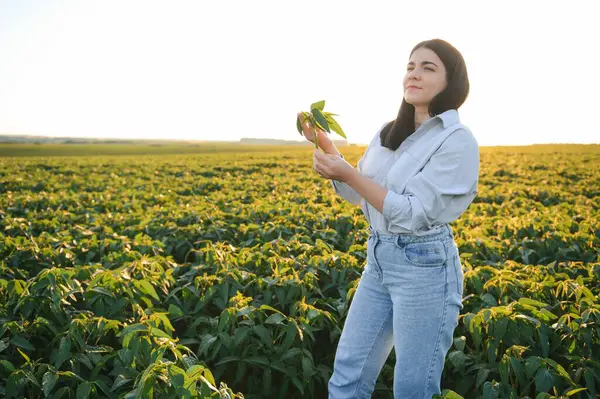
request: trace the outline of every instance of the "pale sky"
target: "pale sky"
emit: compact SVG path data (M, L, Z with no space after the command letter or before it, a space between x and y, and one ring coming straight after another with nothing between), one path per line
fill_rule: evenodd
M238 140L242 137L253 137L301 140L295 126L296 112L307 111L312 102L326 100L325 111L333 112L352 143L367 144L382 124L395 118L403 96L402 81L411 48L424 39L441 38L453 44L465 57L471 85L470 97L459 110L461 121L470 128L480 145L514 145L540 143L600 143L600 125L597 121L600 86L597 16L599 7L590 1L437 1L263 0L160 1L0 0L0 133L82 137L167 138L206 140Z

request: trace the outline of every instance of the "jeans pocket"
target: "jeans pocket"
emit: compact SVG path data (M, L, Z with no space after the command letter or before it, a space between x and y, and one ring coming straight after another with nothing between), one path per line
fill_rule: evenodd
M431 241L429 242L419 242L407 243L404 247L404 254L407 261L414 266L425 267L441 267L447 262L447 252L444 243L440 241Z

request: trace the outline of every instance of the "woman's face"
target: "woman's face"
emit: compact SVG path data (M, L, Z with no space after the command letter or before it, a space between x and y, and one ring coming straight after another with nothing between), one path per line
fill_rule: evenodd
M403 81L404 93L404 98L406 102L416 107L427 107L434 97L442 91L443 91L447 84L446 77L446 70L440 58L432 50L422 47L414 51L408 62L406 74Z

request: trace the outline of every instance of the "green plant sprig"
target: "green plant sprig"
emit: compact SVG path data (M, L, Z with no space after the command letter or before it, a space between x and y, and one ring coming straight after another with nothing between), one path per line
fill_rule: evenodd
M339 116L336 114L324 111L325 99L314 103L310 106L311 112L301 112L304 119L309 121L309 124L313 127L317 127L330 134L332 130L345 139L348 139L337 121L332 116ZM297 118L297 129L301 135L304 135L299 116ZM315 141L314 139L315 148L318 148L318 135L315 128Z

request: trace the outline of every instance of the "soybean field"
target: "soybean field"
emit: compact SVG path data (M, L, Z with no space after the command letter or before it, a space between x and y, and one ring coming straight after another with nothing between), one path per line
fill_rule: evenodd
M312 146L199 145L140 146L128 145L1 145L0 150L0 398L326 398L337 343L366 259L367 223L361 210L336 195L330 183L312 170ZM600 145L565 145L482 147L479 193L463 216L451 224L464 266L464 305L442 376L443 398L598 398L600 393ZM394 350L378 378L373 398L392 398ZM349 146L339 150L355 166L365 147Z

